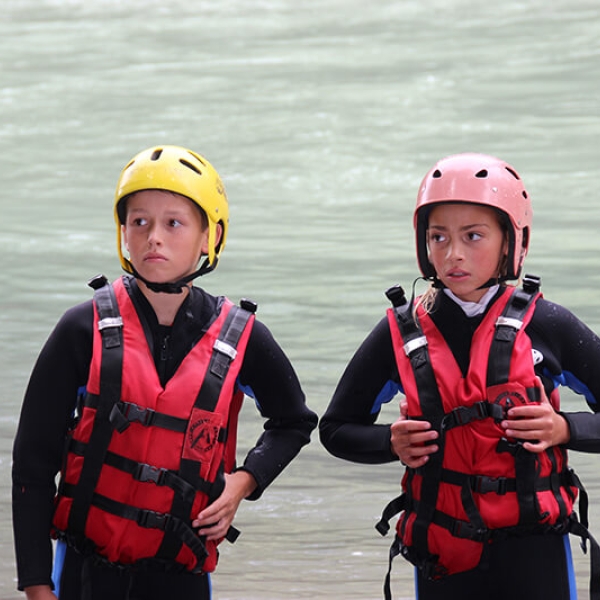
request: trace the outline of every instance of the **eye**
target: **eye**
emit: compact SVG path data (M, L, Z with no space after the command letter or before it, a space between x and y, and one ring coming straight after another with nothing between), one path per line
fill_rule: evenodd
M170 219L169 222L169 226L172 227L178 227L182 225L181 221L180 221L177 219Z
M439 232L430 232L429 235L429 241L433 243L441 243L445 241L446 241L446 236L443 234Z
M479 232L473 231L467 233L467 236L470 241L477 241L481 239L482 239L483 236Z
M131 225L134 226L141 227L146 225L148 220L142 217L136 217L131 219Z

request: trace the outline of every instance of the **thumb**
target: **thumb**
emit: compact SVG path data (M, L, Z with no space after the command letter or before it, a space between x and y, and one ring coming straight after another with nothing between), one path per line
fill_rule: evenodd
M550 402L541 379L539 376L536 376L535 386L538 388L539 392L539 400L540 404L550 404Z
M408 403L405 397L400 402L400 415L401 419L407 419L408 417Z

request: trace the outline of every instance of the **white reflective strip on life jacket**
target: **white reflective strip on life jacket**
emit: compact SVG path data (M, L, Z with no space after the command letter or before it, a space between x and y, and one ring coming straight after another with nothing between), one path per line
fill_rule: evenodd
M425 336L421 336L409 341L403 345L404 353L405 351L406 356L410 356L413 351L417 349L427 345L427 340Z
M226 355L232 360L236 359L237 354L237 350L232 346L218 339L214 342L213 348L219 352Z
M98 321L98 328L101 332L104 329L114 327L123 327L123 321L121 317L118 317L107 317Z
M495 326L509 326L519 331L523 324L522 320L501 316L499 316L496 322Z

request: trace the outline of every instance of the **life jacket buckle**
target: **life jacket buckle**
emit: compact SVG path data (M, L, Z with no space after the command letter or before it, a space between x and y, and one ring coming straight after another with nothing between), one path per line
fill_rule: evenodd
M472 486L473 491L480 494L484 494L492 492L501 495L505 495L508 491L508 481L506 477L493 478L485 476L478 476L473 479Z
M488 536L488 530L474 527L471 523L454 519L452 525L451 530L452 536L462 539L467 539L477 541L484 541Z
M142 527L152 529L158 529L166 532L171 520L171 515L149 510L140 510L136 519L137 524Z
M152 424L155 415L155 411L147 408L143 408L136 404L132 403L123 403L124 412L123 413L124 417L130 422L136 421L140 423L144 426L148 426Z
M146 464L139 464L136 470L134 477L137 480L141 482L151 482L157 485L161 485L167 470L152 465Z

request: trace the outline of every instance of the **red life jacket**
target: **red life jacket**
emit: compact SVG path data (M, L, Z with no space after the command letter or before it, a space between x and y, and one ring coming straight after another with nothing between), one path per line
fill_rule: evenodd
M522 290L507 287L489 309L473 336L468 374L463 376L449 347L430 317L420 307L417 311L418 328L407 305L389 309L388 316L397 365L408 404L409 419L427 419L439 433L438 450L422 468L407 468L402 483L404 495L396 501L396 509L403 510L397 526L396 549L432 579L472 569L480 563L484 548L495 535L513 535L567 529L577 492L577 480L568 467L565 448L554 446L539 454L527 452L517 440L507 440L499 424L509 407L539 401L530 340L524 330L531 318L540 295L535 286ZM559 395L553 392L549 400L557 411L559 407Z
M86 395L79 419L71 434L58 492L53 523L55 537L63 538L84 553L92 553L109 562L122 565L173 566L195 572L209 572L215 569L218 556L217 543L200 538L191 527L191 522L201 510L220 495L224 486L224 474L234 469L237 420L243 397L236 383L254 318L253 314L224 299L207 331L191 350L163 389L160 383L142 325L121 279L110 285L97 284L94 301L95 324L92 357Z

